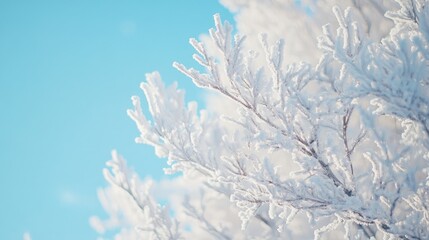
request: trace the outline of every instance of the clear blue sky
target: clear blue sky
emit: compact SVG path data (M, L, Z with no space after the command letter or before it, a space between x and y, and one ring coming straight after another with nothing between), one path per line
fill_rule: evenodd
M134 139L138 134L133 122L126 115L126 109L131 107L130 97L137 94L142 95L139 86L146 72L158 70L167 82L178 81L180 87L186 89L188 99L201 99L201 95L189 80L171 67L172 61L177 60L190 66L195 66L191 56L194 51L188 44L188 37L197 37L212 27L212 15L219 11L224 19L231 20L231 15L215 1L188 0L184 1L121 1L117 0L37 1L0 0L0 189L0 239L21 239L24 232L30 232L34 240L67 239L96 239L96 233L89 227L88 218L92 215L104 215L96 196L96 188L106 186L101 172L113 149L117 149L140 174L161 178L163 162L155 158L150 147L135 144Z

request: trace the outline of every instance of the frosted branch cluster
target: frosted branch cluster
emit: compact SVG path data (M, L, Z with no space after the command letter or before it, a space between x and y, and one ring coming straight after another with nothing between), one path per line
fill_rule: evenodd
M140 189L144 186L125 166L123 160L114 153L109 165L113 173L105 172L106 179L128 195L129 204L133 204L140 214L136 230L151 233L154 239L181 239L203 232L214 239L253 239L338 236L349 238L429 239L429 2L422 0L400 0L394 9L386 9L379 1L368 1L368 6L361 1L352 1L352 8L332 8L337 22L323 26L318 42L319 59L317 64L303 63L286 63L287 39L272 42L269 33L259 35L259 46L252 51L246 45L247 37L233 34L232 26L215 15L215 28L209 30L211 41L201 42L190 38L190 43L197 51L193 57L206 71L200 71L175 62L173 66L190 78L199 87L215 91L219 99L235 110L232 115L208 110L198 111L196 102L185 104L183 91L177 90L176 86L165 87L158 73L148 74L141 86L147 99L151 121L143 114L138 96L133 98L134 109L128 111L128 115L135 121L140 132L137 142L152 145L158 157L167 159L170 166L166 173L182 172L186 180L198 179L201 191L182 198L183 215L171 214L155 202L149 191ZM392 26L385 36L374 37L374 23L364 10L366 6L392 20ZM241 229L237 229L234 222L215 215L233 213L241 219ZM294 223L299 222L314 233L309 236L294 230ZM220 208L209 199L216 199L230 209ZM181 218L196 225L181 225ZM253 232L250 224L261 231Z

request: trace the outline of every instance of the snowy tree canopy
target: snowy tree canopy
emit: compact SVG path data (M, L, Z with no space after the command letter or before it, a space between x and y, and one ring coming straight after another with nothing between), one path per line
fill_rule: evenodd
M208 97L207 109L199 110L196 102L184 103L184 93L174 85L165 87L158 72L148 74L141 87L147 100L150 116L144 116L139 97L132 97L133 109L127 111L140 133L135 142L152 145L158 157L167 159L170 168L164 171L168 174L179 172L184 176L159 182L140 180L137 174L129 169L121 156L114 152L103 174L111 186L99 191L100 200L109 216L107 220L91 217L91 225L101 234L110 229L119 229L116 239L339 239L429 239L429 13L429 1L422 0L383 1L379 0L315 1L295 1L223 0L223 4L236 13L238 32L233 36L233 26L215 14L213 29L199 41L192 38L190 42L196 52L192 58L206 70L201 71L176 63L172 64L197 85L214 93ZM161 195L170 200L167 207L156 202Z

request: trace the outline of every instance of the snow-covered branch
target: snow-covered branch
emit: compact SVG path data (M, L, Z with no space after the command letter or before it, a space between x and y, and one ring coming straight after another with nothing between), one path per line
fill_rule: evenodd
M323 26L315 60L308 62L289 63L285 54L289 42L281 40L273 42L269 33L259 35L259 45L252 49L247 45L248 38L234 32L231 23L222 22L219 15L214 16L215 28L209 30L210 40L189 39L196 52L192 58L206 70L202 72L175 62L174 67L187 76L199 87L211 90L217 94L216 101L226 104L221 111L204 110L198 111L196 103L185 104L183 92L176 89L176 85L165 87L158 73L148 74L146 82L141 85L147 100L152 121L143 114L138 97L133 97L134 109L128 111L129 116L134 120L140 132L137 142L152 145L158 157L167 157L170 167L165 173L184 172L189 182L197 176L205 191L198 204L189 204L193 200L188 197L182 207L187 216L200 223L188 230L179 227L164 210L155 204L148 191L139 192L119 158L110 163L114 175L106 173L106 179L124 190L151 221L153 228L143 227L161 238L180 238L180 234L200 230L217 239L234 239L253 235L263 238L304 237L289 227L297 221L308 223L316 238L342 233L348 238L380 238L429 239L429 153L429 2L422 0L397 1L399 8L374 0L366 4L362 1L350 1L351 8L333 7L336 23ZM217 207L206 200L210 198L230 199L232 211L242 220L242 231L221 224L206 210ZM389 31L377 33L374 19L385 15L394 22ZM314 10L315 18L319 17L317 4L301 2ZM257 234L248 229L253 224L264 230ZM274 1L272 11L282 3ZM237 8L249 6L231 4Z

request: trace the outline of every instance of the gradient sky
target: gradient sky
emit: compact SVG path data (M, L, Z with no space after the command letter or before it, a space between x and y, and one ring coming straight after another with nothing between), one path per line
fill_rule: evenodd
M133 122L126 116L126 109L131 108L130 96L141 95L139 83L144 80L144 73L158 70L166 82L178 81L180 88L186 89L188 100L202 100L201 93L192 85L191 81L170 66L175 59L189 66L196 66L191 57L194 52L188 43L189 37L197 37L213 26L212 14L219 12L224 19L231 21L231 15L216 1L189 0L185 1L124 1L114 0L38 1L0 0L0 190L0 239L22 239L23 232L30 232L34 240L67 239L95 239L97 235L89 226L88 219L91 215L104 215L96 195L96 189L106 185L101 172L113 149L117 149L142 176L149 175L157 179L162 178L163 161L155 159L150 147L135 144L134 139L138 134Z

